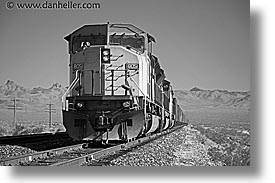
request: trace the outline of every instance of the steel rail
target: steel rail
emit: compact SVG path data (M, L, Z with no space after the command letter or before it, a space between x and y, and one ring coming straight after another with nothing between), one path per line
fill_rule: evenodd
M30 154L28 154L20 156L8 158L9 159L0 160L0 166L11 166L20 165L24 163L26 163L32 161L36 159L48 157L52 155L56 155L61 154L67 151L71 151L70 150L82 148L83 144L82 142L81 144L80 144L69 146L53 149L43 151Z
M155 134L145 137L129 142L115 146L108 148L95 152L89 154L81 157L76 158L61 162L49 165L50 166L79 166L85 163L88 163L92 161L93 160L113 154L122 150L126 150L130 148L135 147L142 144L153 140L167 134L172 132L178 129L183 127L185 125L181 125L169 130Z

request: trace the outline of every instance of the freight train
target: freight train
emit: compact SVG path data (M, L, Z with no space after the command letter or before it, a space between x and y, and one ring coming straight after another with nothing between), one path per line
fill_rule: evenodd
M181 123L185 122L185 117L174 95L171 83L166 79L164 70L161 67L158 59L153 53L153 45L156 41L152 35L131 24L113 24L108 23L102 24L85 25L63 38L68 42L68 47L70 58L69 69L70 85L62 98L62 105L63 123L70 137L74 139L81 140L99 141L105 143L111 141L130 141L139 137L145 136L172 128L177 123Z

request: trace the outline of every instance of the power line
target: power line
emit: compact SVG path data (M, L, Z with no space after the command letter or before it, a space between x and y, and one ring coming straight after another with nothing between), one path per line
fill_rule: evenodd
M56 109L55 109L51 107L55 104L52 104L51 100L49 104L46 104L49 106L48 110L46 110L44 111L49 113L49 130L51 128L52 122L52 113L56 113Z
M17 118L16 119L17 115L16 117L17 110L22 110L22 107L17 107L16 102L21 100L17 99L16 100L16 96L13 97L15 98L10 101L13 101L13 105L8 105L8 108L6 109L12 109L13 111L13 127L11 127L15 129L16 128Z

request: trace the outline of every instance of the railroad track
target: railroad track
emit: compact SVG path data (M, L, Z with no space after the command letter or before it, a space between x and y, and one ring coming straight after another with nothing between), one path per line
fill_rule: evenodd
M182 126L178 126L170 130L168 130L164 132L162 132L145 137L129 142L115 146L108 148L103 149L80 157L57 163L50 165L51 166L79 166L87 164L92 165L94 160L96 160L106 156L113 155L122 151L123 152L140 145L147 143L160 137L167 134L172 132L178 129L183 127L184 125ZM98 166L97 162L94 162L96 166L97 165Z
M153 140L167 134L172 132L184 126L179 126L170 130L145 137L129 142L109 147L82 148L84 144L83 143L75 145L54 149L44 151L12 158L7 159L0 161L0 166L9 166L7 165L14 166L18 165L21 166L79 166L87 164L92 164L93 166L93 161L107 156L116 154L122 152L124 152L132 148L143 144Z
M21 165L25 165L30 162L36 161L40 161L44 159L44 160L51 156L60 154L74 149L81 149L83 144L78 144L76 145L68 146L54 149L48 150L43 151L30 154L28 154L20 156L8 158L9 159L0 160L0 165L3 166L12 166Z

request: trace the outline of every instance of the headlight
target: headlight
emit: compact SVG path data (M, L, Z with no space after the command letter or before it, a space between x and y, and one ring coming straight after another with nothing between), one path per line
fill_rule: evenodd
M108 50L104 50L103 53L104 56L108 56L109 55L109 51Z
M123 107L126 108L130 107L130 102L128 101L123 103Z
M76 105L77 108L83 108L84 107L84 103L82 102L77 102Z
M109 59L109 57L105 56L103 58L104 63L105 61L106 63Z
M110 49L106 48L102 48L101 51L101 62L107 64L109 64L111 59L110 58L111 56Z

